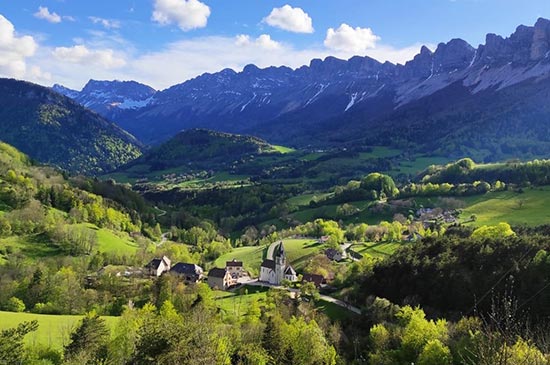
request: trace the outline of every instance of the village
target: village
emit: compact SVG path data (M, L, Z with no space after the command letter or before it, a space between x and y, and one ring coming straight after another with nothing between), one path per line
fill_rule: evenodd
M142 268L124 267L105 267L99 270L95 276L89 276L87 280L88 284L93 286L98 277L106 275L117 278L128 278L156 279L168 274L186 285L195 285L199 283L205 283L213 290L235 292L245 286L268 288L275 288L288 291L290 298L298 299L304 288L308 288L308 292L315 291L317 296L324 301L333 303L352 312L359 314L361 310L328 295L331 278L315 273L305 272L299 275L288 260L284 241L276 241L268 246L258 271L259 275L255 276L250 274L245 268L245 264L242 260L233 259L226 261L224 267L214 267L206 271L198 264L182 262L174 262L167 256L158 257L151 260ZM359 261L363 256L351 249L352 243L341 244L340 249L328 248L322 251L323 255L332 262L339 262L344 260ZM329 238L324 236L314 242L323 245Z

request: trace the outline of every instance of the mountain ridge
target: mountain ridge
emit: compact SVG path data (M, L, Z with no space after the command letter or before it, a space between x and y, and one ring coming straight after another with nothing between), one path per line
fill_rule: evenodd
M146 143L158 143L174 135L182 129L205 128L234 133L252 134L276 142L316 144L327 144L327 139L309 139L310 129L340 119L355 119L357 125L371 125L374 120L391 120L392 116L422 100L429 104L431 98L437 98L437 93L460 86L471 98L483 92L499 93L503 89L520 85L526 82L540 83L550 76L550 20L540 18L534 26L519 26L513 34L506 38L492 34L486 35L486 43L475 48L462 39L453 39L446 43L440 43L433 52L424 46L414 58L403 65L386 62L382 63L369 57L355 56L346 61L332 57L312 60L309 65L293 69L284 66L261 69L253 65L247 65L241 72L225 69L216 73L206 73L192 79L155 93L145 106L119 111L112 119Z

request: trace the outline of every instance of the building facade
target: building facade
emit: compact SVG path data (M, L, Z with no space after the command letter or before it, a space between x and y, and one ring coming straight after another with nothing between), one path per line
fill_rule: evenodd
M260 276L259 281L265 282L274 285L280 285L284 280L297 281L296 273L292 267L287 262L286 254L283 242L282 241L278 241L269 246L265 260L262 263L260 269Z

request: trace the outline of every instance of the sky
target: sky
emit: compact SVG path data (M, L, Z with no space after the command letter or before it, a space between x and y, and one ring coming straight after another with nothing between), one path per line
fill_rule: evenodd
M403 63L413 58L423 44L434 50L440 42L461 38L476 46L483 43L487 32L509 36L519 24L533 25L539 17L550 18L550 0L255 0L0 0L0 76L22 79L48 86L57 83L79 90L90 80L136 80L160 90L207 72L216 72L228 67L239 71L249 63L262 67L286 65L294 68L309 64L311 59L332 56L347 59L355 55L369 56L383 62Z

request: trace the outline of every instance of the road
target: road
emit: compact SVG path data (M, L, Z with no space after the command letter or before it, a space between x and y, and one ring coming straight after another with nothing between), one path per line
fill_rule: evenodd
M162 233L160 242L155 245L158 247L159 247L163 245L168 239L168 237L167 236L171 233L169 232L164 232L166 233Z
M295 294L300 292L300 289L290 288L286 288L281 286L277 286L270 284L258 281L258 279L252 279L248 277L238 279L239 284L254 286L267 287L287 290L288 291ZM350 304L335 298L325 295L320 295L320 299L337 305L350 311L360 315L361 313L360 309L351 305Z

